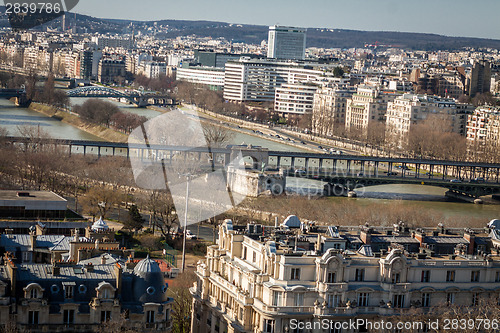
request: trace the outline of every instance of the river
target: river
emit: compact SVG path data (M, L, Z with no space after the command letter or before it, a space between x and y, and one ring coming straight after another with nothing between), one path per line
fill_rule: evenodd
M379 203L383 206L395 200L401 200L405 204L418 206L425 210L434 210L442 213L446 216L466 216L482 218L486 221L491 219L500 217L500 205L476 205L468 203L451 202L443 195L447 189L417 185L396 185L371 186L359 192L359 197L355 199L339 197L330 198L335 201L354 200L362 206L375 202ZM18 108L11 102L7 100L0 100L0 127L6 128L11 136L19 134L18 127L23 125L38 126L49 133L52 137L64 139L94 140L101 141L103 140L71 126L26 108ZM232 144L251 144L265 147L271 150L294 151L305 151L307 150L273 141L267 140L265 136L256 136L235 131L232 140ZM298 192L304 194L312 194L321 193L324 183L312 180L287 178L287 191L292 192ZM116 101L110 101L124 111L140 115L151 119L161 114L160 112L148 109L136 108L135 106L123 104ZM87 99L83 98L72 98L71 103L76 104L81 104Z

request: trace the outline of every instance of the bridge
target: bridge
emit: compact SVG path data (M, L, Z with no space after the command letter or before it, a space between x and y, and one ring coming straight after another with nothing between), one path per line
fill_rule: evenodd
M29 105L29 102L27 98L25 89L0 89L0 98L7 98L5 99L15 98L15 101L16 105L20 106L24 106Z
M172 100L169 96L150 93L142 93L134 90L132 91L123 91L106 87L93 85L93 86L78 87L67 91L67 97L72 97L104 98L124 98L139 106L144 106L152 104L172 104Z
M136 144L74 140L40 139L37 144L48 144L66 147L69 154L81 154L99 157L106 156L121 156L127 158L132 156L136 158L169 161L180 154L207 161L209 158L216 163L228 165L235 148L242 152L256 170L284 170L287 176L321 180L327 183L325 194L335 194L336 190L350 191L360 187L390 184L411 184L443 187L448 189L450 193L471 198L500 193L500 164L475 162L382 157L274 151L255 147L237 146L224 148L190 147ZM7 137L6 141L15 144L30 144L29 139L16 137Z

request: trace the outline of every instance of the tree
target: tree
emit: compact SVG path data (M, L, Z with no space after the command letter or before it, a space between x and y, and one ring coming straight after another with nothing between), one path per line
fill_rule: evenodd
M230 143L235 134L228 129L224 127L211 124L206 124L203 126L203 130L208 146L212 148L218 148L223 147Z
M341 67L336 67L333 69L333 73L334 77L338 78L342 78L345 72L343 68Z
M132 205L129 209L129 214L127 219L124 224L125 228L131 230L135 232L139 231L143 226L145 221L140 213L138 208L136 205Z
M82 198L82 204L84 211L89 214L95 218L98 214L104 218L105 218L111 209L117 204L121 203L121 193L111 188L103 186L96 186L89 189L84 198Z
M172 309L173 333L186 333L190 332L191 315L192 305L192 297L189 290L195 280L194 272L185 272L178 276L176 280L176 285L171 286L168 290L174 301L172 305Z
M165 239L168 239L170 237L170 233L174 225L174 224L178 224L178 217L176 213L174 204L171 195L165 191L153 190L147 195L145 202L145 206L148 211L149 209L152 225L153 223L153 233L157 227L162 234Z

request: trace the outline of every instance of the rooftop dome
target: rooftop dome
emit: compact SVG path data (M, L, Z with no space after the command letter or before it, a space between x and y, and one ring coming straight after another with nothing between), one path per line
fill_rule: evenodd
M491 228L493 228L493 226L496 230L500 230L500 220L498 219L493 219L488 223L488 227Z
M283 225L288 227L291 228L299 228L301 227L301 223L298 217L294 215L291 215L287 217L283 223Z
M91 229L94 231L105 231L109 230L109 228L105 221L100 216L99 220L98 220L92 225Z
M139 275L141 275L141 273L161 273L161 270L157 262L149 258L149 255L147 258L142 260L135 266L134 270L134 274Z

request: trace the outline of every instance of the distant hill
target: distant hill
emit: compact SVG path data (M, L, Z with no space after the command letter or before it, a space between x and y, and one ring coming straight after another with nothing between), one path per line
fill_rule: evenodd
M451 37L434 34L399 32L377 31L363 31L340 29L327 29L309 28L307 34L307 47L344 48L363 47L367 44L374 44L398 47L413 50L424 50L428 51L441 50L456 50L466 47L500 49L500 40L463 37ZM158 25L167 25L172 29L167 33L157 33L158 38L174 38L180 36L196 35L202 37L223 37L230 41L260 44L262 40L267 40L268 27L259 25L241 25L212 21L166 20L145 22L139 21L108 19L103 19L77 14L76 21L79 28L90 33L129 33L133 30L145 32L156 23ZM8 25L4 6L0 6L0 27ZM67 26L74 24L75 16L72 12L67 14L66 21ZM52 29L62 24L59 19L46 24Z

